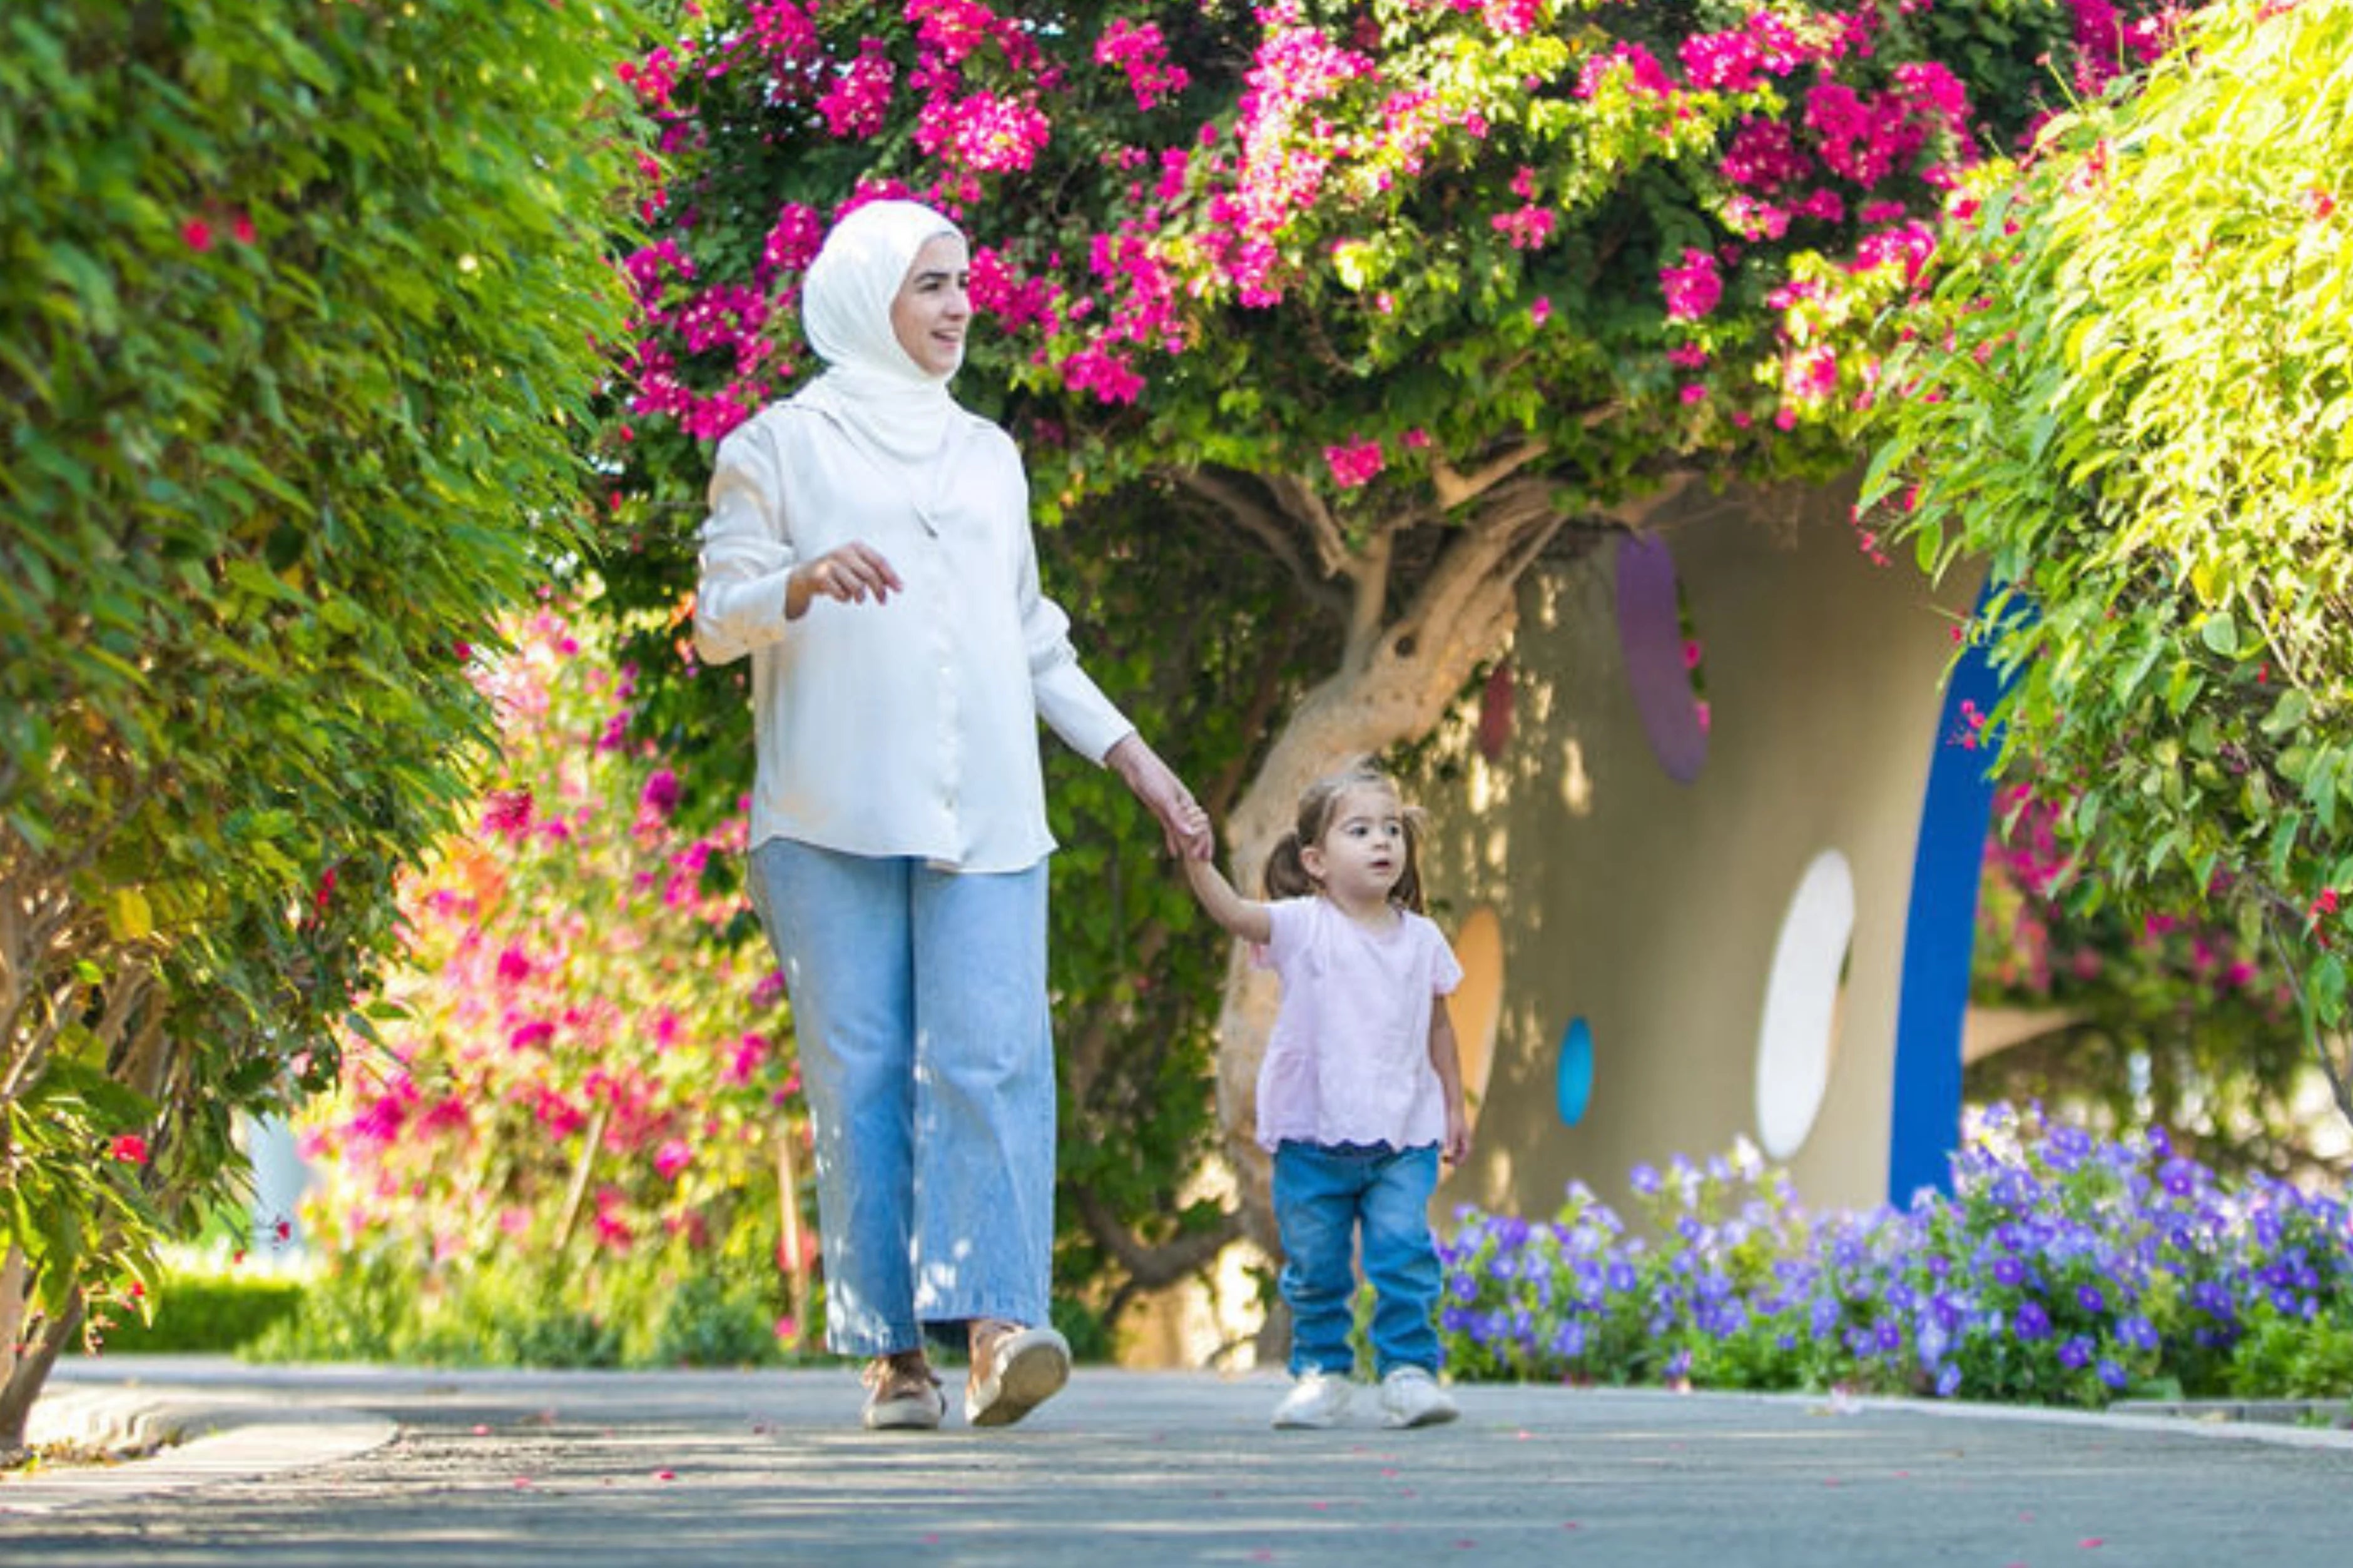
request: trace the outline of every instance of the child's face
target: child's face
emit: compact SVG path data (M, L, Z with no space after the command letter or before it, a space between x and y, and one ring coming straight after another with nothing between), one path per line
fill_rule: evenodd
M1406 828L1402 805L1391 791L1368 784L1345 788L1335 803L1319 841L1303 852L1302 862L1311 876L1345 904L1386 900L1403 876L1407 861Z

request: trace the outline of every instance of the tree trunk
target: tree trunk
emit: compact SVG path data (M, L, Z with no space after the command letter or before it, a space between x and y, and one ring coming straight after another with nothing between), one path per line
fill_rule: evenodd
M818 1349L813 1319L813 1281L806 1256L800 1214L800 1185L795 1154L796 1131L788 1119L782 1121L776 1131L777 1170L780 1193L781 1242L785 1256L789 1306L794 1326L791 1348L803 1353Z
M26 1263L21 1249L12 1246L0 1266L0 1460L17 1454L24 1449L31 1410L57 1359L80 1326L84 1307L79 1290L72 1295L67 1310L58 1317L33 1314L27 1296Z

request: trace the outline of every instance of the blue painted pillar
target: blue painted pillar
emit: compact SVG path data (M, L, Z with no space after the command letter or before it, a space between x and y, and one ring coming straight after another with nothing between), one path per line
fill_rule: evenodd
M1895 1038L1888 1185L1888 1201L1902 1207L1923 1186L1947 1193L1951 1186L1950 1156L1959 1143L1963 1031L1968 994L1983 858L1995 784L1989 775L1996 737L1975 733L1967 713L1989 713L2004 689L1980 641L1973 641L1955 666L1947 688L1924 801L1906 922ZM1978 600L1982 611L1990 583Z

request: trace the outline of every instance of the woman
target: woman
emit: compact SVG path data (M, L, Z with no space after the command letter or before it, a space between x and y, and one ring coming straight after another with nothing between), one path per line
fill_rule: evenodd
M1003 429L958 407L948 393L971 320L966 242L953 223L917 203L878 200L839 220L803 282L803 329L825 372L730 435L717 451L696 605L696 646L710 663L752 656L756 748L751 892L786 973L814 1124L830 1349L867 1359L867 1427L935 1428L945 1406L923 1346L925 1326L965 1324L970 1352L965 1415L979 1426L1017 1421L1066 1382L1070 1350L1047 1322L1056 1121L1045 953L1048 835L1036 724L1039 716L1080 753L1113 768L1161 822L1172 852L1209 853L1190 795L1077 664L1063 612L1039 591L1023 463Z

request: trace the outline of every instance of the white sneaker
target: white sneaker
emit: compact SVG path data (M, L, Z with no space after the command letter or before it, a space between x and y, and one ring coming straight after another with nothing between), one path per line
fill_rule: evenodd
M1385 1424L1391 1427L1417 1427L1455 1421L1460 1413L1458 1405L1424 1368L1410 1365L1395 1368L1381 1382L1380 1399L1385 1414Z
M1354 1387L1347 1378L1330 1374L1317 1367L1301 1373L1273 1413L1271 1426L1279 1429L1320 1429L1331 1427L1345 1411Z

